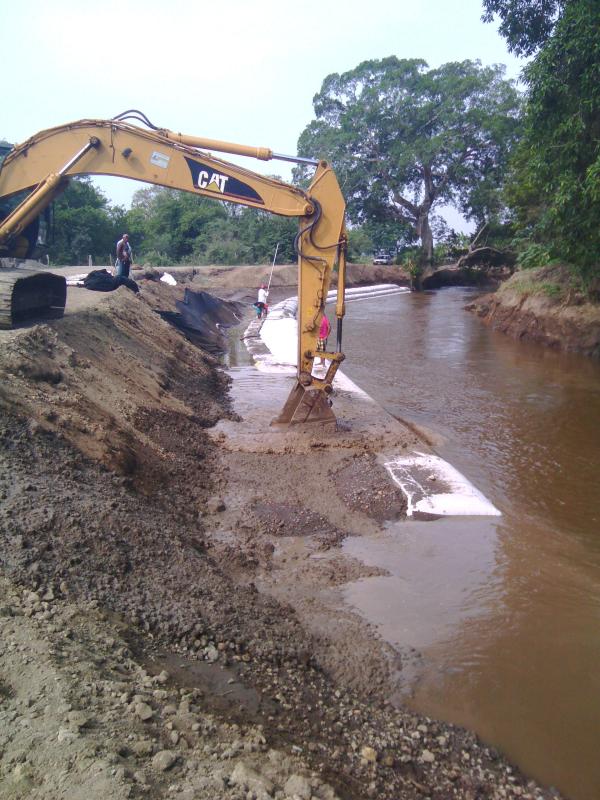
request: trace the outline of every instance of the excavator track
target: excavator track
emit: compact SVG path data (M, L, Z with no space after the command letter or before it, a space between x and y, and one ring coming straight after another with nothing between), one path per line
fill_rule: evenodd
M63 316L66 302L67 289L65 278L48 272L25 268L11 269L0 267L0 329L9 329L27 322L59 318Z

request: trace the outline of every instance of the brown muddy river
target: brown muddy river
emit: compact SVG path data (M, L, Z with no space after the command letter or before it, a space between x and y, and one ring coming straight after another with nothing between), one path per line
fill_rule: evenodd
M378 627L381 635L411 656L405 675L405 701L420 712L471 728L503 751L526 772L575 800L598 800L600 789L600 364L572 355L562 355L494 333L462 308L473 296L468 289L449 289L421 295L400 295L350 303L344 330L345 372L393 414L430 429L443 438L433 449L462 472L502 513L501 517L463 518L397 523L374 539L347 539L347 552L388 569L391 576L364 579L347 587L346 600Z

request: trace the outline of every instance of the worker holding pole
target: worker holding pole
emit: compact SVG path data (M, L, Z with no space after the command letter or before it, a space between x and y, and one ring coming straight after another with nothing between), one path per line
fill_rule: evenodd
M257 315L259 319L267 316L268 312L268 297L276 259L279 246L279 242L277 244L272 264L269 280L267 285L263 284L259 287L257 301L254 305L257 309Z

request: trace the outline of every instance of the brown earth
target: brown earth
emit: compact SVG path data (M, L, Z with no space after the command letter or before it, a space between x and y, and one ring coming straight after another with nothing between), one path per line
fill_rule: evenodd
M538 343L561 351L578 353L600 359L600 304L589 300L586 294L573 288L569 273L564 267L553 266L534 270L522 271L515 274L494 293L486 295L467 307L473 311L487 324L515 338Z
M0 334L0 636L0 796L10 798L87 798L125 797L329 799L336 798L539 798L557 795L530 782L467 731L412 714L389 704L405 656L382 645L373 631L348 610L341 609L336 587L374 571L340 553L343 537L362 534L403 513L403 503L375 458L386 440L403 447L415 445L415 434L398 424L377 436L347 432L258 439L230 406L229 379L216 360L189 343L154 312L171 309L182 288L144 281L139 296L123 288L105 296L73 288L65 319ZM244 291L234 280L226 292Z
M132 274L134 278L144 275L157 277L164 272L169 272L178 280L185 280L198 289L218 289L219 293L224 290L245 289L253 298L257 289L247 287L258 287L263 282L268 282L271 271L271 265L189 267L181 266L166 267L159 269L134 269ZM347 285L367 285L379 283L395 283L407 285L409 281L409 275L400 266L375 266L371 264L347 264ZM295 263L285 265L277 265L273 271L270 288L293 287L293 293L297 284L298 268ZM337 276L334 272L332 280L332 289L336 286Z

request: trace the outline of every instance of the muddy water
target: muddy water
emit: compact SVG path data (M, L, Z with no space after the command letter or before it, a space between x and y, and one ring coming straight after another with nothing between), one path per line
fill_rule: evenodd
M391 526L377 538L347 540L347 552L389 570L390 576L364 579L346 588L346 599L406 655L404 700L420 711L474 729L487 741L498 746L527 773L576 800L598 800L600 790L600 365L576 356L562 355L491 332L461 307L472 297L468 289L450 289L418 296L404 295L348 304L344 371L388 410L441 436L434 450L465 474L502 511L503 517L404 522Z

